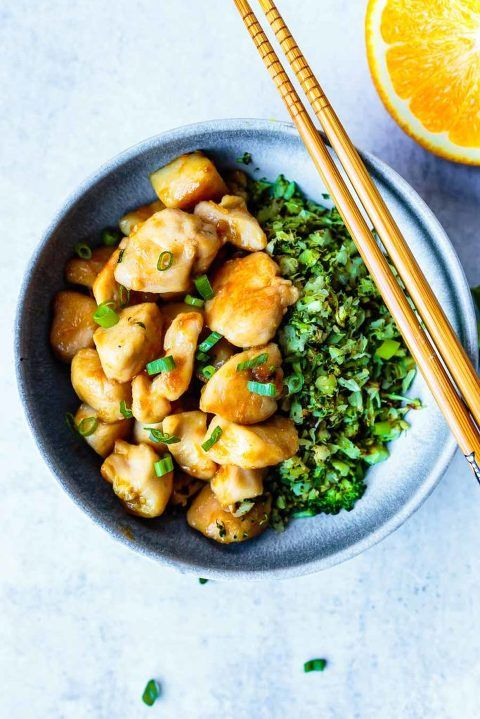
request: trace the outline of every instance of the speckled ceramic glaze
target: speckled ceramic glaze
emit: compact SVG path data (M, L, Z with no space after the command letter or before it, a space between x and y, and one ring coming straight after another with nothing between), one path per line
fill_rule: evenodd
M63 421L67 411L74 411L79 403L69 382L69 368L54 359L48 340L53 295L64 286L63 269L76 241L97 242L102 227L114 225L123 213L155 198L147 175L180 154L201 148L221 167L235 166L235 159L247 150L254 157L249 169L258 177L275 178L280 172L295 180L312 199L322 201L323 186L293 126L264 120L220 120L180 128L145 141L109 162L67 201L51 225L30 264L20 297L16 331L16 345L19 389L35 439L48 465L68 494L96 522L127 546L163 563L205 577L254 579L292 576L316 571L350 558L388 535L415 511L436 485L454 453L455 443L422 379L418 376L410 393L422 398L426 408L408 415L413 427L392 445L391 458L369 470L367 492L352 512L294 521L282 535L269 530L258 539L238 545L223 546L208 540L188 527L183 516L166 516L149 522L128 516L99 472L100 459L86 444L74 439ZM372 156L365 157L367 165L442 304L471 357L476 357L476 325L468 287L456 254L438 222L420 198L397 174Z

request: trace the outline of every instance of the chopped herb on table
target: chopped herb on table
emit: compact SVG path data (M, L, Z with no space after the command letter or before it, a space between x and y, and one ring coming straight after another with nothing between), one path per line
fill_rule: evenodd
M304 672L307 673L313 671L324 671L327 665L327 660L322 658L313 659L308 661L304 663Z
M201 585L206 584L208 581L208 579L204 578L199 578L198 580Z
M142 700L147 706L152 706L160 696L161 692L161 688L159 684L156 680L152 679L148 681L142 696Z
M252 156L250 152L246 152L240 157L236 159L237 163L247 165L251 164L252 160Z
M300 439L300 449L297 455L272 470L269 483L273 496L272 525L282 530L291 516L303 517L352 509L365 490L365 474L368 467L387 458L390 454L385 443L398 437L409 426L404 417L410 409L420 407L420 401L404 397L416 375L415 364L402 339L336 209L327 208L305 199L295 184L280 175L274 183L249 180L250 207L268 236L267 252L278 262L283 276L291 280L302 292L300 299L287 313L277 336L284 359L284 398L280 407L296 424Z

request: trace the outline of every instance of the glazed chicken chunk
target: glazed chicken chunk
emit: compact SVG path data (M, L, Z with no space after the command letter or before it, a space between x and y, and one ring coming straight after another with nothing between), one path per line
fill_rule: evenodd
M179 466L185 473L197 478L207 480L212 478L215 473L217 466L209 457L207 452L202 449L201 445L204 440L207 424L207 415L200 411L190 411L169 415L163 421L163 431L180 439L180 441L169 444L168 448Z
M113 301L118 303L120 299L119 294L119 284L115 279L114 273L122 252L125 248L127 241L125 237L119 244L117 249L113 252L108 260L97 275L92 286L92 291L96 302L99 305L107 301Z
M247 384L251 381L272 382L277 386L277 394L281 394L283 374L281 367L281 355L277 345L272 343L264 347L258 347L235 354L223 364L208 381L202 389L200 404L200 409L205 412L219 415L225 419L239 424L248 425L264 421L274 414L277 408L276 398L271 396L263 396L250 391ZM242 363L256 361L261 362L251 369L242 369Z
M107 423L98 418L96 411L87 404L82 403L77 411L75 415L75 423L77 427L81 426L82 421L90 421L92 417L96 419L97 423L93 432L83 435L85 440L99 456L105 457L113 451L115 443L118 439L125 439L128 435L131 429L132 422L128 419L124 419L110 423Z
M199 152L181 155L149 176L152 185L160 200L169 208L190 208L202 200L216 199L227 193L227 188L212 161Z
M114 276L116 281L128 289L163 294L186 292L191 286L191 272L204 272L213 260L221 245L214 226L203 222L200 218L176 209L165 209L153 215L143 223L138 225L126 241L126 246L120 261L115 265Z
M287 308L298 299L299 293L289 280L279 278L279 267L265 252L255 252L244 257L227 261L217 272L213 280L214 297L205 304L205 322L211 329L220 333L231 343L239 347L252 347L268 343L273 337Z
M94 340L104 372L108 378L121 382L127 382L143 370L146 364L157 357L162 347L162 315L156 303L143 303L122 310L119 314L119 321L111 327L107 328L99 327L94 334Z
M219 504L224 508L228 508L244 500L263 495L263 478L266 470L261 469L245 469L232 465L226 465L220 467L214 476L211 482L211 488Z
M119 439L115 444L114 452L102 463L101 472L103 478L112 484L115 493L125 505L130 512L145 518L159 517L165 510L173 488L173 472L169 472L161 477L156 476L154 465L160 458L150 446L144 444L133 445Z
M53 311L53 319L50 334L50 343L56 355L65 362L70 362L78 351L83 348L93 347L93 335L97 326L92 318L97 306L93 299L81 293L72 291L61 291L55 296Z
M131 233L138 224L145 221L154 214L164 208L163 203L159 200L157 200L152 203L138 207L124 215L119 221L119 228L126 237Z
M96 278L99 273L108 261L114 251L112 247L97 247L92 251L92 255L90 259L85 259L78 257L73 258L67 262L65 270L65 277L66 281L75 284L84 286L88 288L92 288Z
M275 416L260 424L246 426L233 423L215 415L209 426L204 440L211 437L217 427L221 430L220 436L208 451L209 457L219 465L235 465L242 468L251 469L262 468L275 465L295 455L298 450L298 436L294 424L290 419L280 416Z
M95 409L99 418L103 421L109 423L124 419L120 410L120 404L123 400L129 407L131 399L131 388L130 383L121 383L108 379L103 370L97 350L87 348L79 350L73 359L71 367L71 380L73 388L81 400Z
M219 204L212 201L205 201L198 204L195 208L194 213L217 228L218 234L233 245L243 250L256 251L266 249L267 239L257 220L248 211L245 200L241 197L233 195L225 195Z
M207 537L221 543L239 542L250 539L258 535L267 528L271 505L270 497L261 502L257 502L249 512L241 516L236 516L222 508L208 484L194 499L187 513L187 521L190 526L199 531Z

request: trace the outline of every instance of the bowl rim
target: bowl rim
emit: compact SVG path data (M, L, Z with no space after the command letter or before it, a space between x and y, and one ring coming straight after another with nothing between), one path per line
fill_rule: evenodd
M424 502L439 482L452 459L457 448L454 437L450 435L427 478L407 502L390 518L365 537L330 555L286 567L245 570L217 569L199 565L188 558L174 559L128 538L116 523L95 512L86 499L75 493L69 481L54 463L40 431L26 383L21 361L23 345L27 340L23 331L23 310L34 270L54 230L87 191L119 166L150 147L207 132L255 131L261 134L274 132L299 139L294 123L273 120L249 118L226 118L206 121L184 125L149 137L113 156L85 179L63 202L48 225L31 256L19 291L14 329L14 349L17 387L30 430L43 459L57 481L76 506L113 538L153 561L174 568L178 571L212 579L259 581L272 578L287 578L316 573L352 558L381 541L401 526ZM445 261L464 315L464 345L475 366L478 366L476 317L473 302L465 274L457 254L440 222L417 192L392 168L374 155L360 150L361 157L367 160L379 178L389 185L392 191L402 197L403 204L421 218L429 233L435 240ZM321 133L325 142L329 145L325 135Z

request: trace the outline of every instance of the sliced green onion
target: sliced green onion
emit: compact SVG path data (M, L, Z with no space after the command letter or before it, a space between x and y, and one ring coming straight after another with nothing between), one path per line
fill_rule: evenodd
M115 246L120 240L122 235L118 230L112 229L107 228L102 231L101 235L101 239L104 245L111 247Z
M207 275L202 275L194 279L194 283L196 288L199 293L205 300L209 300L214 296L214 292Z
M78 433L74 415L72 413L68 412L65 415L65 421L67 426L73 434L77 434Z
M193 296L189 294L187 294L184 299L185 304L196 307L203 307L204 303L204 300Z
M79 242L75 244L74 249L75 253L82 259L89 260L92 256L92 251L89 245L85 243Z
M252 161L252 157L251 153L247 152L244 152L243 156L236 158L236 162L240 164L244 164L247 165L251 163Z
M121 308L123 308L129 303L130 299L130 289L127 288L122 285L119 285L119 303Z
M157 359L151 362L146 365L147 374L152 375L157 374L161 372L167 372L172 370L176 367L175 361L173 357L169 355L162 358Z
M204 352L197 352L195 356L196 359L200 362L204 362L209 360L209 355Z
M176 436L172 434L164 433L158 429L154 428L144 427L144 430L149 431L149 439L157 443L170 444L177 443L181 441L180 437Z
M120 250L118 258L117 263L118 264L122 262L125 250L124 248Z
M91 416L82 419L77 426L77 430L80 435L84 437L89 436L95 432L98 426L98 420L96 416Z
M277 389L275 383L264 383L252 381L248 381L247 386L248 390L252 393L264 396L268 396L272 397L277 394Z
M327 660L322 658L317 659L313 659L308 661L304 663L304 672L307 673L313 671L324 671L327 665Z
M156 680L152 679L148 681L142 696L142 701L148 706L152 706L159 697L161 692L161 689L159 684Z
M120 412L125 419L130 419L133 415L132 410L127 407L125 400L120 401Z
M163 458L154 463L154 469L157 477L161 477L167 474L173 470L173 462L172 458L170 454L166 454Z
M222 339L222 335L216 332L212 332L198 347L199 352L207 353L215 344L217 344L220 339Z
M220 438L222 434L222 429L220 426L216 426L210 436L201 446L204 451L208 451L217 443Z
M107 301L98 305L97 309L93 315L93 319L97 324L103 328L109 328L117 324L120 318L114 309L115 305L114 301Z
M249 360L239 363L236 368L237 372L245 370L254 368L265 363L268 359L268 353L263 353Z
M207 583L208 581L208 579L204 578L199 578L198 580L201 585L203 585Z
M391 359L396 353L401 346L400 342L391 339L387 339L379 346L375 352L376 356L382 359L387 360Z
M311 509L310 510L306 509L308 510L303 510L296 512L295 511L292 515L291 514L292 518L305 518L309 517L316 516L317 512L316 511Z
M215 367L211 365L206 365L208 366L203 367L201 371L202 375L208 380L214 375L216 371Z
M157 270L164 271L168 269L172 266L173 260L173 253L170 251L162 251L159 256L157 263Z

